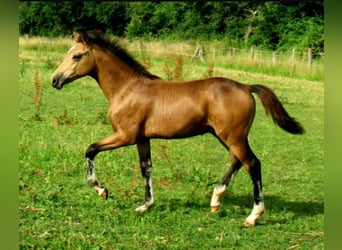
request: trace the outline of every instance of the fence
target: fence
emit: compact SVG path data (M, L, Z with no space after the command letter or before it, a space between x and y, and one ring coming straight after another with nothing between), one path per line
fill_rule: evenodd
M130 43L130 51L134 51L141 55L152 55L158 57L181 57L185 60L191 62L209 63L217 65L223 65L236 68L257 67L272 70L282 70L291 76L301 74L318 74L322 77L324 69L324 52L313 52L311 48L309 48L305 51L299 51L294 48L290 51L270 51L257 49L254 47L247 49L242 49L231 47L225 47L221 45L214 44L193 44L182 42L168 44L160 42L145 42L139 41Z
M189 67L193 68L194 64L201 67L206 66L211 70L220 68L227 69L233 69L278 75L301 77L311 80L318 80L322 82L324 73L324 53L319 52L315 52L310 49L303 51L293 49L289 51L271 51L263 50L253 47L246 49L242 49L226 46L221 42L210 42L199 44L188 42L145 41L138 40L130 42L128 41L123 41L128 49L135 54L142 63L149 67L154 59L158 60L163 63L177 63L178 58L182 58L184 64L189 64ZM33 47L38 44L42 46L45 45L57 44L68 48L75 42L71 39L57 39L21 37L18 43L32 44Z

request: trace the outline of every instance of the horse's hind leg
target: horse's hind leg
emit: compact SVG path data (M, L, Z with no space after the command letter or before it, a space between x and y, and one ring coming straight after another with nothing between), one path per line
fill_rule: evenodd
M253 209L250 215L246 218L245 223L244 221L245 226L254 226L257 220L264 212L265 207L264 206L262 187L261 165L260 162L249 147L248 141L244 142L246 143L241 143L231 146L231 150L234 155L242 162L246 170L249 174L252 180L253 186L254 200L254 204Z
M137 144L139 154L141 171L144 179L145 189L145 197L144 204L140 206L136 209L136 211L142 213L146 211L154 202L153 192L152 185L152 166L151 157L150 146L150 142L147 138L146 140Z
M247 171L251 177L253 185L254 197L254 204L253 209L250 215L246 218L245 223L244 221L245 226L254 226L256 222L256 221L264 212L265 207L264 205L262 189L261 165L257 157L253 154L253 156L246 166Z
M211 209L211 212L214 212L218 210L220 205L220 200L222 197L230 182L233 178L236 173L237 175L238 170L241 168L242 164L233 154L232 156L232 161L231 165L226 173L219 183L214 189L210 205Z

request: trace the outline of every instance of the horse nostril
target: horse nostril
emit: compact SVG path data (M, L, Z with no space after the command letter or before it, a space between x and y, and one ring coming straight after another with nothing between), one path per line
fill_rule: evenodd
M56 86L58 81L57 80L56 78L52 78L51 82L53 87L55 87Z
M51 83L54 88L58 88L59 86L58 87L60 77L58 75L57 73L57 75L53 75L51 79Z
M68 82L67 81L64 77L62 73L55 73L57 74L53 74L51 78L51 83L53 87L59 90L62 89L64 84Z

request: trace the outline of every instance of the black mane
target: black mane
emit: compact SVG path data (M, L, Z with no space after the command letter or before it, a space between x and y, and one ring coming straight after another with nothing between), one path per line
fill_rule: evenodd
M104 36L102 32L94 31L89 31L81 35L82 39L91 44L95 44L101 47L101 48L108 49L108 50L119 58L131 68L139 75L146 77L150 79L159 79L161 78L157 76L152 74L141 64L136 60L133 57L120 43L121 42L117 39L110 39Z

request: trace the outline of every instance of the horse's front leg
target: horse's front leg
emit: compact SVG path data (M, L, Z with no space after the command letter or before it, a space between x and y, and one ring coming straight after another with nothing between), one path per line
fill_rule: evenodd
M113 135L106 138L98 142L92 144L88 147L85 155L87 159L88 168L87 179L89 185L93 186L98 195L102 197L107 199L108 197L108 189L105 187L101 186L100 182L97 180L94 160L96 155L101 151L110 150L127 145L132 144L132 142L128 140L127 141L128 136L123 136L122 133L117 132Z
M152 166L151 157L150 146L150 142L147 138L146 140L137 144L139 154L141 171L144 179L145 191L145 197L144 204L140 206L136 209L136 211L142 213L146 211L154 202L153 192L152 185Z
M99 194L98 195L102 197L107 199L108 197L108 189L102 186L101 185L96 176L94 159L87 157L88 169L87 177L87 181L89 185L94 186L95 191Z

